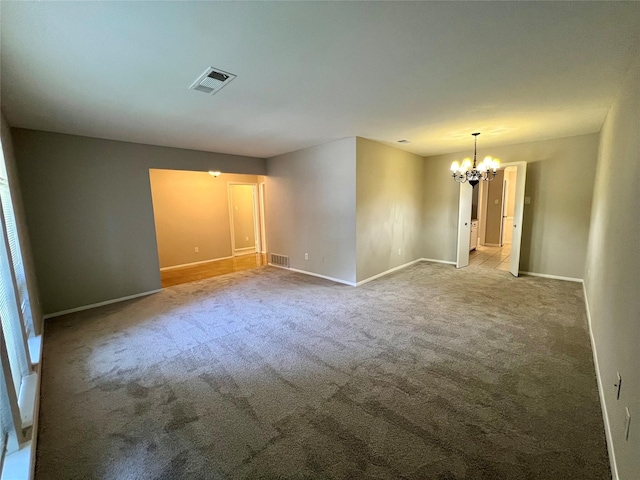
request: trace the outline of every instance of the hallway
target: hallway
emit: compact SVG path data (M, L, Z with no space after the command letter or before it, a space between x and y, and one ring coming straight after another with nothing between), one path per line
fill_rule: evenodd
M478 245L476 249L470 252L469 257L469 266L509 271L510 265L511 245L509 244L502 247L496 246L486 246Z

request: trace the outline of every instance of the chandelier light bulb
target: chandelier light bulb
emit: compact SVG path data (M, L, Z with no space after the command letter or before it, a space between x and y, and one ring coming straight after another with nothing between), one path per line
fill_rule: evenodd
M450 168L452 172L456 172L460 169L460 165L458 161L454 161L451 165L451 168Z

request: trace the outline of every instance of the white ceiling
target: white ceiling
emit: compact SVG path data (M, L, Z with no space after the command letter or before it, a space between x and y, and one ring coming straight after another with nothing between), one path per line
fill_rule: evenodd
M152 144L262 157L268 157L349 136L360 136L388 143L424 156L473 148L472 132L481 131L478 148L598 132L627 68L640 43L640 2L73 2L2 2L1 65L2 107L11 126ZM236 74L237 78L213 97L187 88L209 65ZM396 144L399 139L409 139L411 144Z

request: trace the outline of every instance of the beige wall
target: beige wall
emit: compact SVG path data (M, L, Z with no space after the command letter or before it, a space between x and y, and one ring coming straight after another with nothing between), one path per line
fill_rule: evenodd
M485 243L492 245L499 245L500 241L501 226L503 186L504 176L504 170L499 170L494 179L486 185L488 190L487 194L486 213L485 217L486 225L486 230Z
M250 248L256 246L254 215L254 204L253 187L250 185L230 185L231 197L231 205L234 231L233 233L235 249L240 250ZM257 183L257 177L251 182L252 183Z
M11 129L43 311L52 313L150 291L160 288L159 267L149 175L150 168L200 171L217 170L230 173L265 174L265 163L262 159L154 146L21 129Z
M591 318L600 375L620 479L640 479L640 252L640 143L640 57L636 56L635 64L631 67L626 82L608 114L602 130L598 158L586 269L585 285ZM632 416L629 441L624 441L625 407L629 408ZM620 372L623 378L620 400L616 400L616 372Z
M27 286L30 299L30 306L35 330L38 334L42 332L42 313L30 239L30 236L25 216L23 199L17 169L13 146L13 142L10 129L7 123L3 113L0 112L0 132L2 144L2 151L7 171L7 178L9 185L16 223L25 272Z
M357 216L356 225L357 247L357 281L361 281L373 276L422 257L422 207L424 164L424 158L396 148L362 138L356 138L356 206Z
M267 232L269 252L290 256L290 267L352 283L356 282L356 138L348 138L267 159L266 202ZM304 256L306 252L309 256L307 261Z
M205 172L150 169L150 178L153 207L160 268L228 257L232 255L229 212L228 182L257 182L257 176L245 175L223 174L216 178Z
M481 155L489 154L500 158L503 163L528 161L525 194L532 202L525 206L520 270L583 279L598 142L598 133L509 146L483 149ZM451 178L449 169L451 162L467 156L469 151L426 158L424 213L425 224L424 257L454 262L457 233L458 198L459 188Z

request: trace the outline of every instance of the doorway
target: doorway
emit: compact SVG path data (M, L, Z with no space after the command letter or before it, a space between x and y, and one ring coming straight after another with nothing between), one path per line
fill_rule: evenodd
M259 225L265 225L259 202L255 205L254 198L259 184L264 182L264 176L223 173L215 176L207 172L149 169L149 176L156 234L160 282L163 288L266 265L266 255L259 253L267 242L262 240L264 227L255 226L255 215L259 220ZM232 235L231 213L236 210L230 206L230 184L249 185L250 199L248 209L251 214L251 228L243 235L251 240L250 245L236 243L233 236L241 238L239 231ZM247 210L238 203L238 209Z
M509 270L514 276L519 276L520 250L524 204L524 192L526 176L526 162L513 162L504 165L497 173L496 178L491 182L482 182L474 188L467 183L460 184L457 247L456 268L463 268L470 264L470 251L475 242L471 237L477 235L477 243L474 255L474 264L478 264L478 260L493 257L491 264L498 262L504 271L508 260ZM474 200L474 189L479 188L477 193ZM475 210L477 218L471 218Z
M261 252L259 232L258 207L257 203L256 184L248 184L229 182L228 189L230 216L229 214L232 248L233 256L253 254Z

